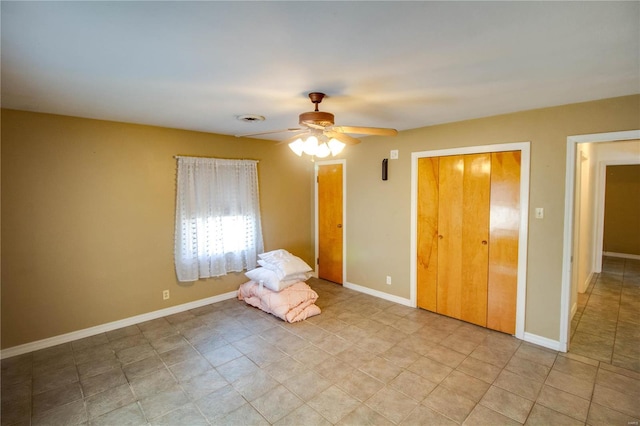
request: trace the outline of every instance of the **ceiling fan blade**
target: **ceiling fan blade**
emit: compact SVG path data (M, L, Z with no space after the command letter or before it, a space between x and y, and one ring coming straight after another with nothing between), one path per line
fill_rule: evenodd
M275 145L288 144L294 141L302 136L309 134L311 132L305 131L304 132L298 133L277 143Z
M243 134L235 135L235 137L247 137L263 135L279 133L287 132L291 132L303 130L300 128L286 128L288 129L284 129L269 131L262 132Z
M300 124L304 125L310 128L318 130L324 130L325 128L324 126L310 122L311 121L302 121Z
M344 133L349 133L362 134L373 135L392 136L396 136L398 132L396 129L387 128L369 127L345 126L335 126L331 129Z
M361 142L360 140L344 133L339 132L335 131L325 131L324 133L327 137L332 138L334 138L343 143L347 145L353 145L357 144Z

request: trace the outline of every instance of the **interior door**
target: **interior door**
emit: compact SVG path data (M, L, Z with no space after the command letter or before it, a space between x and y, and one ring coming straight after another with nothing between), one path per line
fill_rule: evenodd
M418 159L417 242L417 303L419 307L482 326L512 334L515 334L520 208L520 151L512 151L422 158Z
M520 223L520 193L521 151L516 151L492 153L491 203L490 226L490 248L488 277L488 298L487 327L496 330L515 335L516 321L518 254Z
M319 165L317 170L318 214L318 276L323 279L343 285L343 164L330 164L328 165Z
M439 170L440 182L438 218L438 259L437 312L482 326L486 326L489 219L489 202L491 159L490 153L441 157Z

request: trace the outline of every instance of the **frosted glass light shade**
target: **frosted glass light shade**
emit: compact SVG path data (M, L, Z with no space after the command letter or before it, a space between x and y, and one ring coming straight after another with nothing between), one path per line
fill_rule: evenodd
M323 143L319 145L318 145L315 156L319 158L324 158L328 156L331 152L331 151L327 143Z
M332 156L336 156L338 154L343 150L346 145L342 142L341 142L334 138L333 138L329 141L328 146L331 152Z
M303 149L304 153L305 153L312 156L316 155L316 153L318 146L318 139L314 136L309 136L304 143L304 147Z
M296 140L292 142L288 145L290 148L296 155L301 156L303 152L304 148L304 143L301 138L297 138Z

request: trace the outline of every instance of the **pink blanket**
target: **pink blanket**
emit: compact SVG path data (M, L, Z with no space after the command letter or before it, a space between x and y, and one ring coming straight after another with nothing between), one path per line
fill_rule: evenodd
M250 281L241 285L238 292L238 299L243 301L266 312L274 315L290 323L300 321L312 316L320 314L320 308L314 304L319 295L305 283L301 282L296 283L278 292L275 292L253 281Z

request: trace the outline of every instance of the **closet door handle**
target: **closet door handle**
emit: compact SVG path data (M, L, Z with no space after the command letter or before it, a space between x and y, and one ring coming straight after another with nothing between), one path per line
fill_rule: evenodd
M337 226L338 228L342 228L342 224L338 224Z
M485 240L483 240L482 243L482 245L486 245L489 243Z
M443 235L438 235L439 240L440 239L443 239Z

